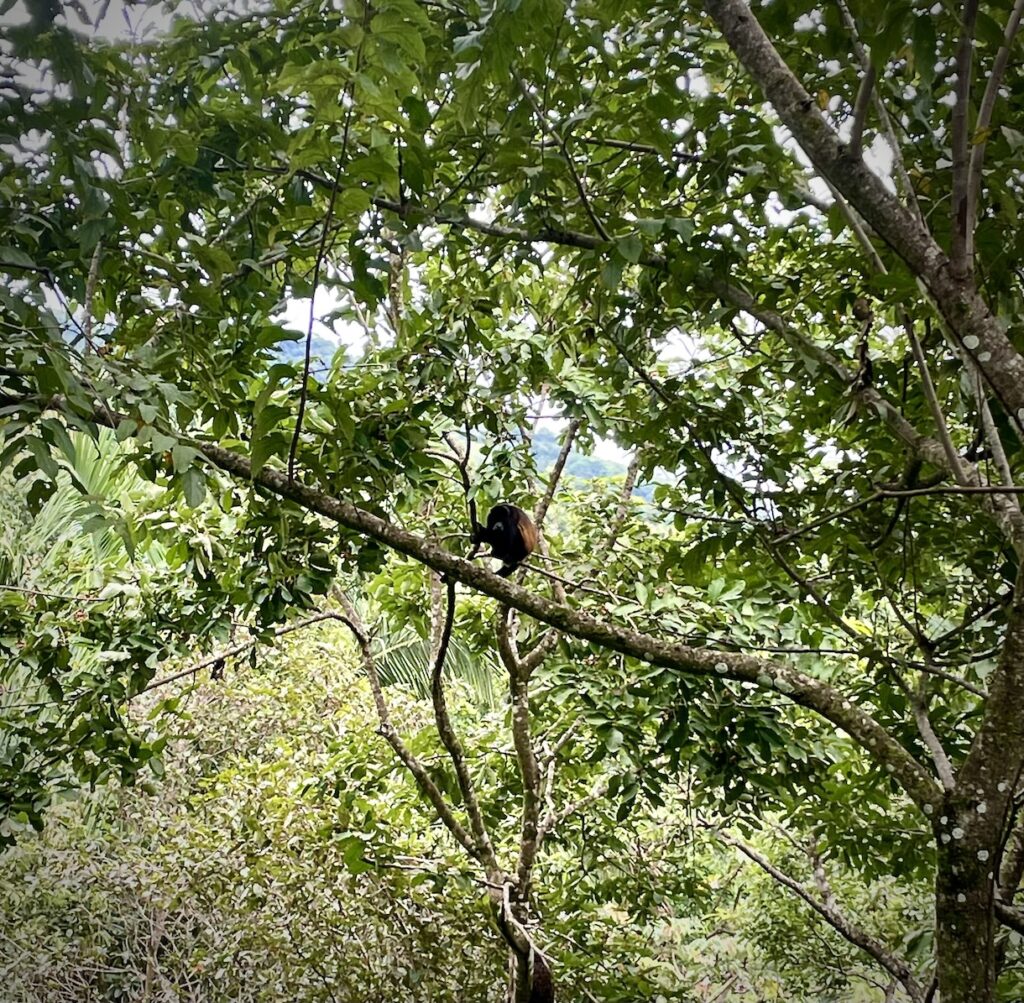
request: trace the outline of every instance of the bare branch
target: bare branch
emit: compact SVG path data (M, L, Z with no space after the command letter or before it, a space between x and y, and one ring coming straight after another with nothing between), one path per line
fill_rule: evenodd
M629 511L629 503L636 484L642 454L637 449L630 461L619 496L619 500L616 510L610 523L608 532L601 552L604 557L610 554L613 549Z
M1024 936L1024 910L1005 903L997 899L995 903L995 912L996 916L1002 924Z
M951 264L954 271L959 277L966 277L972 269L972 261L967 257L968 209L969 136L968 121L973 61L974 33L979 0L965 0L962 11L961 32L956 54L957 72L955 90L955 102L952 113L951 129L952 179Z
M188 677L193 676L206 669L258 647L262 642L257 638L219 651L205 658L188 668L152 681L130 699L134 699L142 694ZM280 637L320 622L331 619L339 619L338 614L331 611L325 611L294 623L284 625L274 630L274 638Z
M908 321L904 327L921 377L923 391L934 421L940 442L945 452L948 466L958 484L963 485L968 483L967 478L961 466L959 456L952 443L922 348L911 323Z
M729 651L720 651L659 638L610 623L555 602L453 554L439 546L347 501L287 478L287 473L268 465L254 473L249 458L213 443L182 436L178 440L198 450L217 468L248 483L253 483L407 556L573 636L648 662L700 675L711 675L751 682L761 688L777 690L797 704L809 708L845 731L877 761L891 768L893 776L919 806L934 805L940 789L922 766L878 721L828 685L801 672L787 663ZM0 393L0 406L39 407L39 400ZM98 407L89 418L98 425L112 420ZM67 407L63 399L50 397L43 403L50 408ZM124 416L112 416L117 422L131 420Z
M973 370L975 391L975 396L978 403L983 434L990 449L1003 486L1007 488L1014 487L1013 476L1005 450L989 406L981 374L969 362L969 367ZM1020 506L1020 500L1015 498L1018 510Z
M864 72L853 109L853 120L849 143L850 156L859 158L863 155L863 132L868 108L874 91L876 72L874 65L869 63Z
M977 216L977 208L982 180L982 170L994 107L1008 63L1012 45L1019 29L1024 8L1024 0L1016 0L1004 30L1004 41L997 53L987 83L975 125L974 141L971 149L966 186L965 256L968 261L973 261L974 238Z
M564 805L560 810L556 810L552 803L540 826L539 837L541 841L564 821L576 814L589 805L603 798L607 793L609 785L609 780L602 780L595 784L592 790L585 795Z
M529 887L539 845L538 829L542 791L542 779L531 737L528 675L523 670L517 659L508 631L499 631L499 650L501 659L509 675L512 704L512 732L523 789L517 881L520 894L525 895Z
M471 835L457 819L452 809L422 763L409 751L391 723L368 633L349 597L339 589L334 592L346 613L337 617L348 626L359 648L362 664L370 685L379 721L379 732L392 748L398 758L412 775L423 793L433 806L439 818L463 848L475 859L482 861L482 853Z
M561 449L548 477L547 486L543 496L535 508L533 521L540 530L563 473L567 461L572 449L576 435L581 425L581 420L574 418L569 423L564 434Z
M929 750L943 789L947 791L953 791L956 786L955 776L949 759L932 726L924 700L923 687L920 687L917 693L910 694L910 703L919 732Z
M447 582L447 599L446 612L437 645L431 677L431 693L438 733L453 765L477 848L474 854L491 872L498 871L498 866L473 782L466 764L464 749L452 723L448 712L443 683L443 670L454 621L455 597L455 579L448 577Z
M984 700L988 698L988 692L983 688L954 674L927 663L914 663L914 668L921 672L944 679L970 692Z
M777 868L760 853L740 839L717 829L712 829L717 836L756 864L776 881L801 899L824 919L845 939L865 952L891 975L899 980L913 1001L920 1003L924 1000L925 990L914 975L908 963L891 952L879 941L847 918L833 905L819 900L797 881Z

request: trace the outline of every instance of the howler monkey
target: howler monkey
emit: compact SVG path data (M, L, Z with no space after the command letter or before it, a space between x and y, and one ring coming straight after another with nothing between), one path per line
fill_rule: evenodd
M491 556L499 559L504 563L497 573L501 577L509 577L534 549L538 539L538 530L526 512L514 505L503 503L493 507L488 514L486 526L474 522L471 542L475 546L486 544L491 546Z

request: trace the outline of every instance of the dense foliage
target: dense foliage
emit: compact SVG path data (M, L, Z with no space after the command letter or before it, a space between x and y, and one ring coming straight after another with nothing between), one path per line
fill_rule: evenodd
M0 946L12 1002L76 1003L87 998L326 1001L501 999L498 936L486 917L480 885L436 828L424 825L414 787L396 771L386 746L372 733L370 693L357 675L343 629L319 626L286 642L280 654L182 698L164 779L147 790L111 791L58 807L43 835L24 839L0 861L0 921L9 933ZM724 988L733 1000L869 999L871 972L838 936L812 932L815 921L752 868L738 872L731 857L701 835L679 804L675 818L638 810L623 826L609 809L589 810L565 830L544 869L544 899L570 971L561 980L610 1001L711 999ZM898 934L912 900L897 882L883 881L853 906ZM463 700L459 716L475 746L501 742L501 713L474 723L472 699ZM396 694L408 728L428 725L420 705ZM154 708L148 697L132 705L131 718L142 722ZM503 773L501 743L490 751L487 768ZM493 813L508 811L508 795L495 785ZM834 872L837 889L858 895L849 878ZM310 717L310 706L330 708L330 715Z

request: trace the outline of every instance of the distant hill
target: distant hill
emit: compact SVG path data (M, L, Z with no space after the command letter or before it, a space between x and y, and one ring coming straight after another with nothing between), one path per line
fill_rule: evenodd
M311 363L314 369L329 366L335 353L340 346L336 343L320 336L314 335L311 341ZM293 363L303 361L305 354L305 338L300 336L293 341L282 341L277 344L277 354L282 361Z
M625 464L614 460L605 460L589 456L573 451L568 458L565 470L566 474L584 480L625 475L627 469ZM549 429L539 429L533 437L533 452L539 471L546 471L552 467L559 454L561 445L556 434ZM648 501L652 500L653 484L641 484L635 488L633 494Z

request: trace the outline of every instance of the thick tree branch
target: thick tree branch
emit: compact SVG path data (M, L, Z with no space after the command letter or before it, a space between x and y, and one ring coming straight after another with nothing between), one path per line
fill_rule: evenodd
M507 632L499 632L499 650L502 661L509 675L512 704L512 734L523 788L519 854L517 873L517 886L521 896L526 897L528 891L539 846L539 823L542 779L533 745L530 724L529 687L527 674L523 671L514 651Z
M986 812L991 818L1000 819L1005 817L1011 801L1013 788L1024 764L1024 717L1019 710L1024 704L1024 565L1018 571L1013 598L1008 611L1006 628L998 663L988 683L990 698L986 703L982 720L977 730L970 750L960 770L959 784L986 802Z
M717 651L674 641L665 641L638 631L611 624L519 586L345 500L289 479L286 472L266 465L255 475L247 457L215 444L182 436L180 440L201 452L214 467L289 500L439 572L581 640L651 663L698 675L709 675L751 682L761 688L777 690L797 704L814 711L843 730L888 769L918 806L934 806L941 792L935 781L904 747L873 718L832 687L776 660L762 659L735 652ZM39 401L0 394L0 407L23 405L35 410ZM98 408L88 419L98 424L108 424L109 418ZM62 409L64 401L51 397L46 406ZM121 415L119 421L137 421Z

